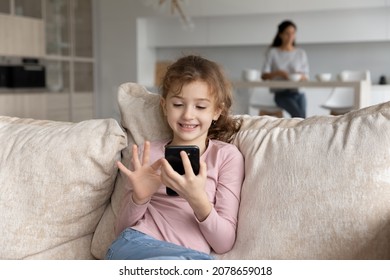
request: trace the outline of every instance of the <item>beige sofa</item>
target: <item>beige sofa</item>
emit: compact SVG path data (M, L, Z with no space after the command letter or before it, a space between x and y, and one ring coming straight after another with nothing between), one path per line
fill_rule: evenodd
M257 117L243 116L244 123L234 142L245 156L246 177L243 185L236 244L229 253L215 256L221 259L390 259L390 102L352 112L341 117L321 116L304 119L279 119L271 117ZM130 155L127 146L133 143L141 144L145 139L153 140L169 136L169 130L160 112L158 95L149 93L140 85L128 83L120 87L118 97L122 120L120 125L114 120L90 120L78 123L71 123L4 117L0 117L0 259L101 259L114 236L114 222L118 211L120 199L124 192L124 180L114 164L120 157L127 165Z

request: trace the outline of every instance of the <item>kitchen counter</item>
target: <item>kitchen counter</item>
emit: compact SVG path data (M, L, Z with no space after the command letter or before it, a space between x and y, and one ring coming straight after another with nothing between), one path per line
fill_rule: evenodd
M352 87L355 91L355 97L354 108L358 109L369 106L371 102L370 101L371 83L367 81L351 81L347 82L339 81L329 81L325 82L315 81L301 81L297 82L291 81L277 81L273 80L261 81L244 81L233 81L233 87L238 89L239 88L252 88L256 87L277 88L323 88L346 87Z

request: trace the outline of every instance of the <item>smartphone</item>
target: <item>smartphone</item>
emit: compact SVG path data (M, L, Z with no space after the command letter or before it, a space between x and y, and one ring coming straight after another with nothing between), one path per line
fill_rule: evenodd
M181 151L185 151L191 163L192 168L195 175L198 175L199 171L199 164L200 158L199 151L199 147L194 145L189 145L185 146L165 146L165 157L175 171L182 175L185 174L184 168L180 154ZM168 187L167 186L166 191L167 195L172 196L179 196L175 191Z

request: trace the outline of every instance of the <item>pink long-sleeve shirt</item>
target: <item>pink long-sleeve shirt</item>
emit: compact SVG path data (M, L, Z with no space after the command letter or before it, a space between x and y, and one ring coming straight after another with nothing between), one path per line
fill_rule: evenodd
M149 235L159 240L163 240L206 253L210 253L211 249L215 252L220 254L229 251L235 242L237 221L241 188L244 177L244 158L235 145L215 140L210 140L207 149L201 156L201 160L207 162L207 173L206 190L209 200L213 206L211 213L204 221L200 222L195 216L187 201L179 196L166 196L166 187L161 185L159 189L146 204L138 205L132 201L131 186L129 186L128 191L124 198L116 227L117 234L129 227ZM157 141L151 143L150 163L164 156L164 148L168 141Z

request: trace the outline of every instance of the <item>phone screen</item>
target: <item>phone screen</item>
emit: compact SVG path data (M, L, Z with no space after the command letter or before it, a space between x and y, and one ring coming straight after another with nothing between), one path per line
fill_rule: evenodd
M195 175L198 175L199 171L199 147L194 145L189 146L165 146L165 157L175 171L182 175L185 174L184 168L180 154L181 151L185 151L187 154L191 163L192 168ZM178 194L167 186L166 194L173 196L177 196Z

